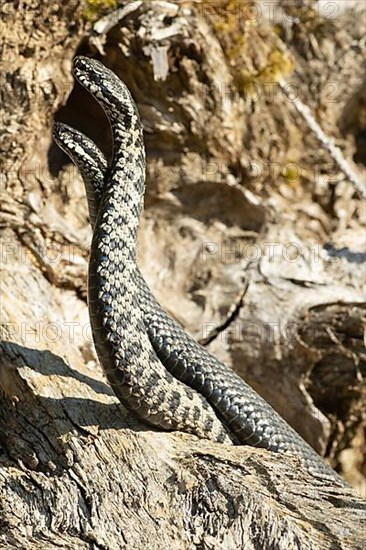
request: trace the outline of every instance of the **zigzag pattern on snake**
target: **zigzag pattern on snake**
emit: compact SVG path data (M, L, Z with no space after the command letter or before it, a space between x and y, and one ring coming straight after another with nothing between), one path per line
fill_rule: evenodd
M246 444L262 447L275 452L288 452L298 455L312 474L340 483L341 479L317 454L249 385L197 343L164 311L152 294L136 264L136 238L145 187L145 156L141 124L135 104L127 88L114 73L95 60L78 56L74 62L74 76L102 106L110 123L113 137L113 158L110 167L101 152L91 140L79 132L63 124L57 123L54 128L54 139L79 168L85 184L91 223L94 229L89 266L88 297L93 336L98 357L116 396L139 416L150 423L165 429L185 431L220 442Z

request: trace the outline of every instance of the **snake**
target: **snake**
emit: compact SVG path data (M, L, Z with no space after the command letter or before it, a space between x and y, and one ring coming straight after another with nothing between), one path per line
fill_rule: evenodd
M114 72L95 59L78 55L73 62L73 76L102 107L109 122L112 135L112 159L110 163L92 140L79 131L58 121L54 124L53 137L61 149L66 152L79 170L85 185L90 221L93 231L88 270L88 305L94 344L99 361L116 396L123 404L143 421L160 429L182 431L220 443L260 447L276 453L285 453L297 456L312 475L332 483L346 484L323 459L249 384L197 342L164 310L149 288L138 266L137 259L137 233L144 199L146 162L142 125L136 105L127 87Z

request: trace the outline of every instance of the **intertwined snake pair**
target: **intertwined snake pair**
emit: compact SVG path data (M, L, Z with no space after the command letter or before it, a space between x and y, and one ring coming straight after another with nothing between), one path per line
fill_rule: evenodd
M151 293L137 266L136 257L136 239L145 188L145 155L141 122L136 106L127 88L114 73L95 60L78 56L74 61L74 76L103 108L111 125L113 140L113 158L109 167L103 154L89 138L64 124L56 123L54 129L54 139L79 168L85 184L93 233L89 267L88 292L89 310L94 342L99 360L117 397L141 418L162 429L186 431L218 442L244 444L261 447L277 452L293 453L299 456L313 475L341 483L340 478L294 430L250 387L237 375L195 342L161 307Z

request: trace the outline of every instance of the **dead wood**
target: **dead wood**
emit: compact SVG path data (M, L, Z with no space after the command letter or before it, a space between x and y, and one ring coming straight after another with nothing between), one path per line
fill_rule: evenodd
M165 307L197 338L210 337L209 349L236 370L365 496L364 417L363 412L365 364L364 251L364 204L358 192L319 143L278 85L279 78L292 82L325 131L335 139L350 164L361 159L363 19L344 9L335 20L323 16L312 1L299 3L295 22L292 3L281 2L276 22L254 10L252 2L123 2L117 15L94 13L92 3L66 2L61 6L30 0L26 3L3 2L3 33L5 37L3 98L6 111L1 141L5 157L2 187L2 338L0 362L0 544L2 548L244 548L355 549L364 547L365 502L353 490L328 486L310 477L296 460L249 448L217 446L182 434L160 433L138 423L117 401L104 379L93 350L86 304L86 269L91 235L82 183L78 174L50 139L53 119L65 121L87 133L110 155L110 136L102 111L71 81L71 59L76 52L97 56L120 75L132 91L142 116L148 160L146 205L139 238L139 259L144 274ZM352 168L364 175L362 163Z

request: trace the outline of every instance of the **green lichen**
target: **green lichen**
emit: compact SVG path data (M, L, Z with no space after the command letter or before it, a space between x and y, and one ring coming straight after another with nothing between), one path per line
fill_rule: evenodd
M92 23L109 12L115 10L118 6L118 0L86 0L85 7L83 14L85 20Z
M255 73L250 74L237 68L237 69L234 75L234 80L239 92L243 95L251 97L257 93L259 86L263 87L267 84L274 84L286 78L294 70L294 64L290 54L275 47L270 53L265 66Z
M219 40L225 56L231 69L233 80L239 94L245 97L255 97L258 93L258 88L263 88L268 84L272 85L287 78L294 68L294 63L293 59L278 36L278 32L275 28L272 32L261 29L256 3L252 0L224 0L213 2L207 2L203 1L200 6ZM248 66L248 60L255 59L256 55L253 51L253 40L264 53L268 49L268 54L258 70L250 72L242 67Z
M243 25L244 21L244 13L246 18L250 18L250 10L254 7L253 0L223 0L215 2L207 2L203 1L201 5L204 10L207 17L219 38L225 54L229 61L235 60L241 55L245 46L246 38Z
M301 178L301 172L297 163L292 161L288 161L284 167L282 171L282 175L285 180L290 187L295 188L299 185Z

